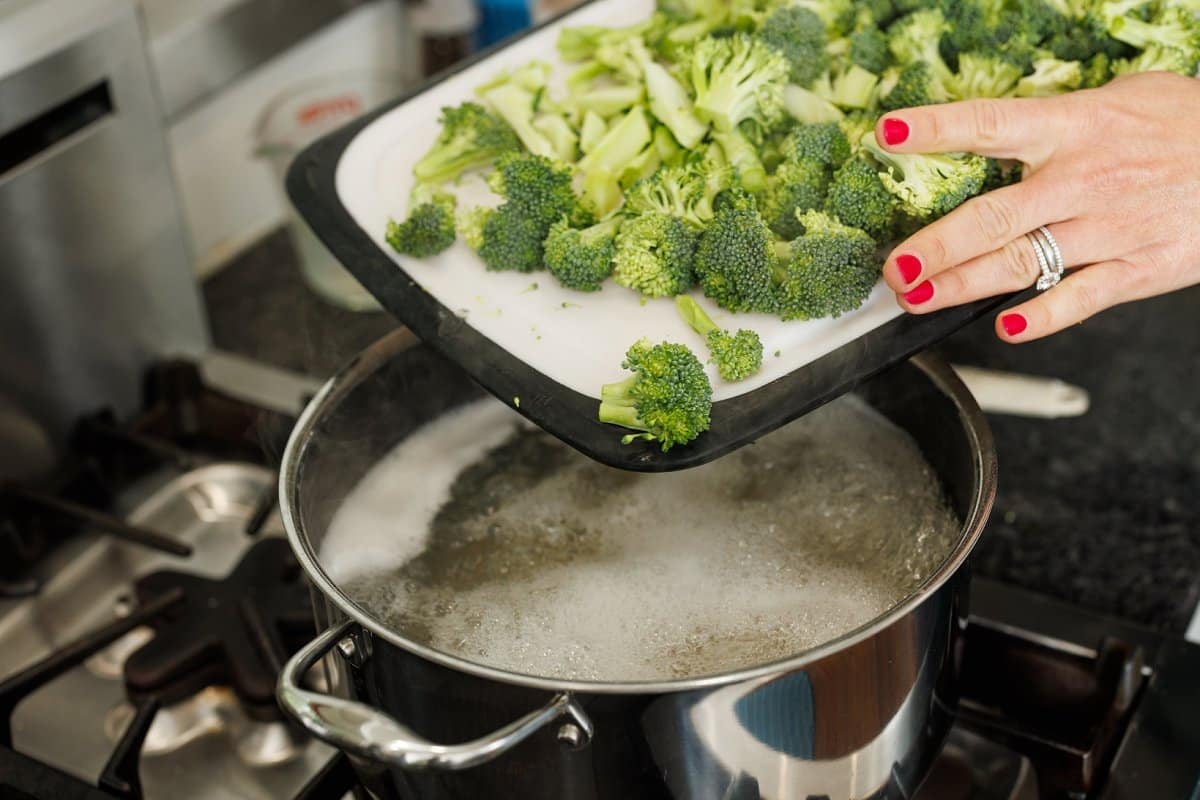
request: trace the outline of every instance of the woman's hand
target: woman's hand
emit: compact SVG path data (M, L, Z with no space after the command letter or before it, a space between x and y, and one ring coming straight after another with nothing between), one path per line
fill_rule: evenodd
M979 100L902 110L884 115L875 132L880 145L895 152L969 151L1025 164L1023 181L970 200L897 246L886 262L883 275L905 311L921 313L1032 287L1041 272L1034 249L1024 235L1045 224L1057 241L1068 269L1075 268L1059 285L999 315L996 332L1005 341L1022 342L1052 334L1109 307L1200 283L1200 80L1164 73L1151 73L1120 78L1103 87L1052 98Z

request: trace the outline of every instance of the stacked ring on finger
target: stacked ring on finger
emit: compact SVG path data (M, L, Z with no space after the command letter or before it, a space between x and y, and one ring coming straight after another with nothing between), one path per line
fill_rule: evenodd
M1042 274L1036 281L1036 288L1042 292L1057 285L1061 280L1065 271L1065 262L1057 242L1046 226L1042 226L1026 235L1033 247Z

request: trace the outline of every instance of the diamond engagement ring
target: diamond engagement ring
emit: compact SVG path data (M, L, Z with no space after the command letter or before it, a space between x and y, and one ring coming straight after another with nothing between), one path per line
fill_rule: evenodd
M1055 286L1060 282L1065 271L1065 263L1057 242L1046 226L1041 226L1035 231L1028 233L1027 237L1032 245L1040 268L1041 274L1036 283L1036 288L1042 292Z

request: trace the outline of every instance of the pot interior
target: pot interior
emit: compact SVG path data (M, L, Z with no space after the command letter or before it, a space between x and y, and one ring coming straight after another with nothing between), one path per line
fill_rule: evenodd
M930 359L904 364L796 423L708 466L665 475L627 473L601 466L521 422L514 412L483 394L459 369L430 351L393 337L376 345L314 401L285 460L284 504L290 506L289 531L314 577L361 618L411 650L544 680L659 683L711 677L781 661L879 624L943 582L972 545L991 497L991 444L978 409L944 366Z

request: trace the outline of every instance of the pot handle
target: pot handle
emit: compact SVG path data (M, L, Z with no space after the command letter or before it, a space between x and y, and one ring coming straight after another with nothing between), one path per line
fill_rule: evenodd
M565 726L559 733L559 740L572 747L581 747L589 741L593 732L592 723L572 695L566 692L555 695L546 705L483 737L462 744L440 745L423 739L386 713L359 702L303 689L300 684L305 673L351 632L355 621L348 620L322 633L293 656L282 669L275 693L280 706L314 736L354 756L407 769L465 769L494 759L560 717L569 717L574 724Z

